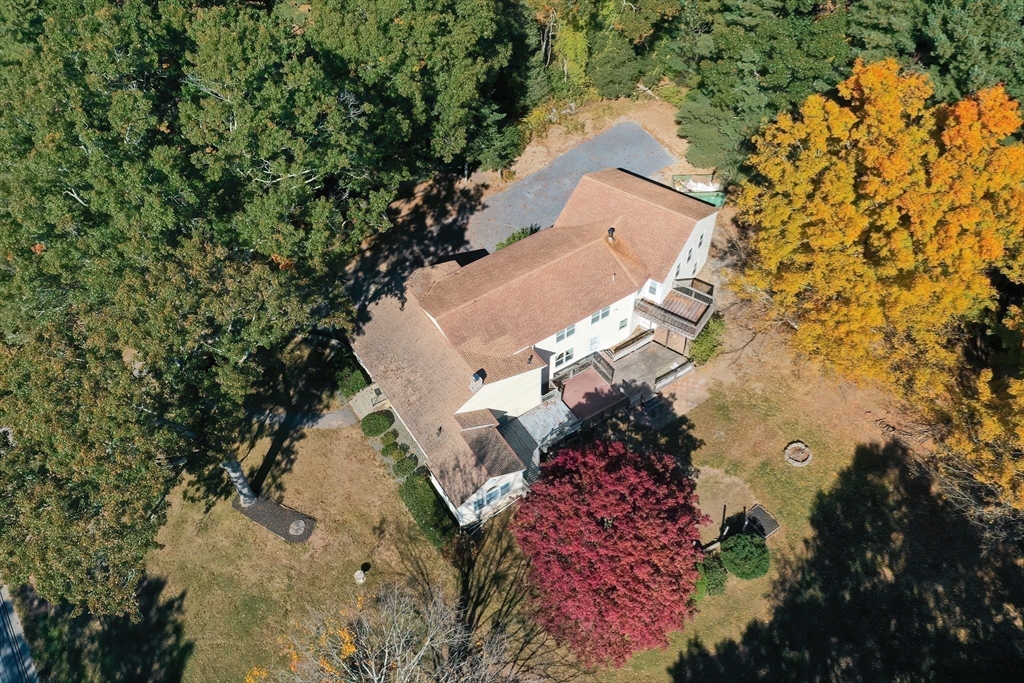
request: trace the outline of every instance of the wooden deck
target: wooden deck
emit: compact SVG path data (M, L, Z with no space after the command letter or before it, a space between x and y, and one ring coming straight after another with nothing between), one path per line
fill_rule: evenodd
M674 291L670 291L665 297L661 305L661 307L695 324L700 321L701 317L708 308L708 305L693 298L685 296Z
M623 395L609 384L592 366L566 380L562 388L562 400L577 419L586 420L613 406L623 399Z
M638 393L653 394L656 379L673 369L686 363L686 357L658 343L650 343L611 364L614 370L613 380L615 384L623 389L628 396Z

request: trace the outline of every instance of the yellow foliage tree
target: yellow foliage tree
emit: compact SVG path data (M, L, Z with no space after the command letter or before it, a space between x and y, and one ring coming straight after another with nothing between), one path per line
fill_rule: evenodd
M750 264L741 281L750 290L764 294L774 315L792 322L796 347L827 362L845 374L888 382L917 397L938 400L958 357L954 341L964 320L976 318L996 297L988 273L995 267L1017 282L1022 276L1021 252L1024 241L1024 145L1002 143L1022 125L1017 104L998 86L951 105L928 107L932 87L926 75L904 71L893 59L871 64L855 63L852 76L838 86L839 99L810 95L796 115L782 114L755 138L756 152L747 160L758 175L742 187L738 203L741 221L752 228Z
M946 469L953 477L967 476L980 482L997 492L987 504L997 512L999 507L1006 506L1024 513L1024 379L996 378L992 370L986 368L980 372L971 391L953 393L949 433L942 446L951 457L940 462L940 467ZM1018 335L1024 332L1024 313L1019 307L1011 306L1003 322L1008 329ZM1024 345L1017 351L1024 352Z
M966 322L981 320L982 313L997 306L991 273L998 270L1013 282L1024 281L1024 145L1006 139L1023 125L1017 104L998 86L951 105L927 106L933 89L926 75L902 70L894 60L870 64L856 63L851 78L838 85L839 100L813 94L796 115L782 114L755 138L756 152L748 161L758 174L740 189L739 217L751 230L751 258L740 281L748 293L763 296L772 314L793 324L795 346L849 376L878 380L900 391L933 422L941 424L938 467L973 512L988 520L993 513L1019 515L1024 508L1024 380L996 377L990 368L961 383L966 368L958 341ZM1012 307L1003 325L1024 332L1024 314Z

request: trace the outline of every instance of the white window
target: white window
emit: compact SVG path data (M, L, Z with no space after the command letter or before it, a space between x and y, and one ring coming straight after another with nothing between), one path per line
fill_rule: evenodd
M618 329L620 330L625 329L628 323L628 319L623 319L619 322L618 327Z
M595 335L590 341L590 352L592 353L598 350L600 345L600 337Z
M474 502L473 507L475 512L478 512L484 508L486 503L484 497L478 497Z
M556 355L555 362L555 368L559 367L572 360L574 355L574 349L569 349L565 351Z
M489 505L496 501L499 497L499 489L496 487L487 491L486 496L486 505Z
M500 491L500 496L503 497L507 495L510 491L511 487L511 483L506 483L501 486Z
M575 325L573 324L564 329L560 331L556 335L556 341L561 342L565 339L574 335L575 331Z
M658 287L657 283L652 282L649 286L648 290L650 294L655 295L657 292L657 287Z
M703 244L704 234L705 233L702 233L699 238L698 244L698 248L701 248Z
M697 264L695 263L692 270L691 276L694 276L697 270Z
M686 263L688 263L691 261L692 257L693 248L691 247L688 251L688 253L686 259Z
M677 266L675 270L675 278L678 278L680 273L681 265L683 264L677 264Z
M599 311L594 313L591 318L591 324L595 324L600 320L606 318L610 315L610 307L605 307Z

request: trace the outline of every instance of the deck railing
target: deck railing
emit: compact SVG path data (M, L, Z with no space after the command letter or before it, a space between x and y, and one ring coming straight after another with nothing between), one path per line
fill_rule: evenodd
M713 305L714 301L714 286L709 283L693 278L676 280L673 284L673 290L696 300L709 306Z
M689 338L695 338L699 331L697 325L677 314L661 307L647 299L641 298L635 302L635 310L654 322L665 326Z
M563 385L567 380L589 368L593 367L598 374L607 382L611 385L614 374L614 370L610 363L604 357L601 352L593 352L575 363L555 373L551 378L551 382L559 386Z
M694 369L694 365L692 361L688 360L686 362L675 368L657 377L655 381L655 391L659 390L666 386L678 378L686 374Z
M648 329L626 340L606 351L612 362L617 361L650 342L653 338L654 334L654 330Z

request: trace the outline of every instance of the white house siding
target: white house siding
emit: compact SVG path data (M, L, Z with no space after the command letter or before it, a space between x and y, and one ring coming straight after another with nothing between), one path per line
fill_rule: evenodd
M692 278L701 271L707 259L715 225L716 213L697 222L691 234L676 260L669 275L669 281L676 279L685 279ZM693 250L692 258L687 262L687 256L691 249ZM678 268L678 276L675 275Z
M491 479L458 508L452 511L462 526L484 520L502 509L516 498L520 497L528 491L522 471L495 477ZM511 484L509 493L499 498L479 511L475 510L475 502L480 499L486 500L486 493L490 490L496 488L500 491L500 487L507 483Z
M633 306L635 295L631 294L609 306L609 315L592 323L592 314L576 322L574 335L566 338L561 342L557 342L557 334L549 337L533 346L549 365L552 374L585 357L592 352L591 341L597 337L597 345L593 350L607 349L627 338L632 331L633 325ZM573 349L573 360L555 368L556 356L571 348ZM621 320L627 320L625 327L619 328Z
M510 418L517 417L539 405L541 401L541 384L544 367L540 361L535 361L537 368L502 380L490 383L485 380L485 384L455 413L462 413L476 410L489 409Z
M717 214L713 214L697 222L686 243L677 256L669 273L667 282L663 283L652 279L647 281L637 295L641 298L646 298L660 305L667 294L671 290L672 282L677 279L690 279L700 272L707 260L715 222ZM654 292L650 291L653 285Z

